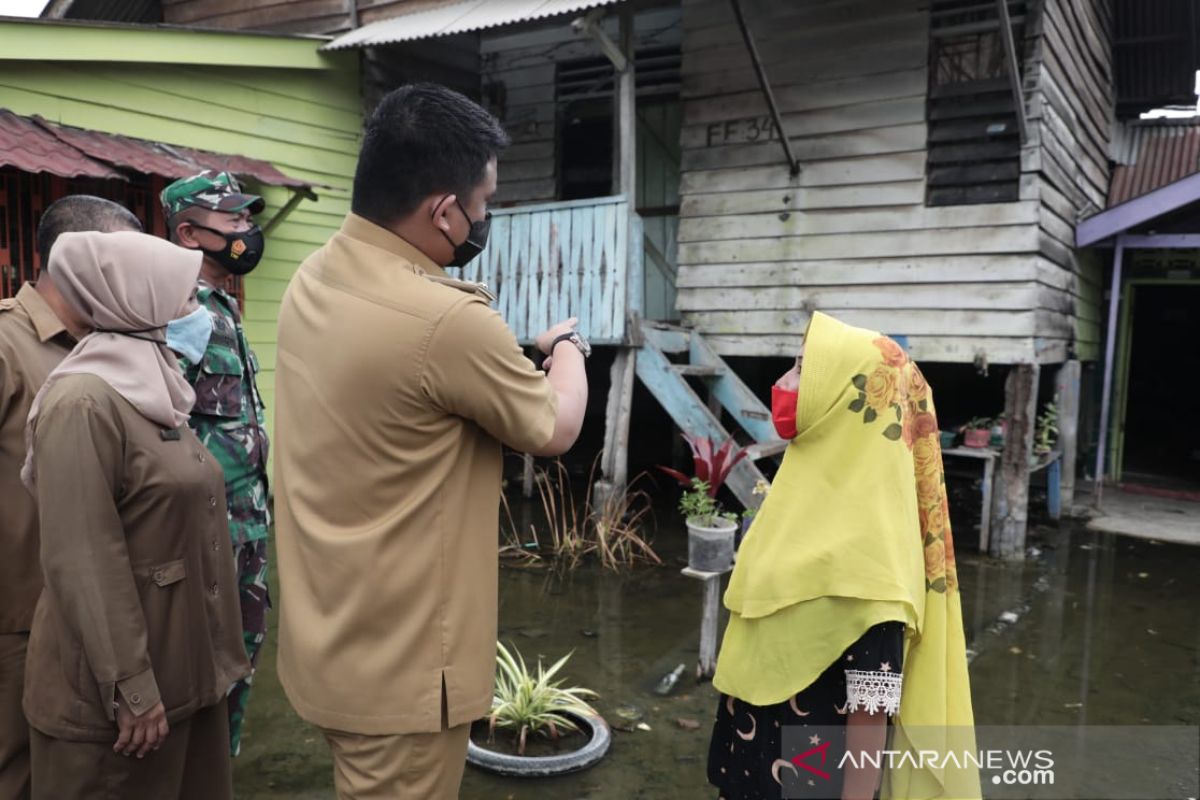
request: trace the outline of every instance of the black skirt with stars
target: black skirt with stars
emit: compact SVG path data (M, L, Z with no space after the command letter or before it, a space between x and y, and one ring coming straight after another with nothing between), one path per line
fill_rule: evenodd
M787 701L762 708L722 694L714 726L707 767L709 782L718 788L720 800L786 800L790 798L841 798L842 773L838 766L844 759L846 716L855 709L891 715L898 711L903 651L904 623L890 622L873 626L809 686Z

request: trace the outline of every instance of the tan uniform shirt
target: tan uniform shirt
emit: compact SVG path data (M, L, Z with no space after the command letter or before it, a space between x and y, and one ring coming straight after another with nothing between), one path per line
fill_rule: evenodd
M301 716L319 726L365 735L440 731L443 681L450 727L488 714L492 700L497 619L498 518L502 443L520 450L542 449L553 435L558 398L545 378L524 356L510 329L471 284L447 285L443 271L404 240L352 214L330 241L303 263L285 295L280 315L276 383L276 533L281 584L279 673L287 694Z
M250 672L242 641L240 609L226 517L223 476L219 466L187 426L168 432L146 419L99 377L82 374L62 377L46 393L36 426L35 462L40 519L41 557L46 586L36 610L28 649L24 709L31 725L49 736L80 741L106 741L115 736L113 703L118 693L137 715L163 701L169 721L176 721L223 699L230 685Z
M49 373L72 349L74 342L57 316L31 284L24 284L15 297L0 301L0 634L24 632L30 629L35 606L42 587L41 570L39 565L36 502L20 480L20 471L26 455L25 428L32 401Z

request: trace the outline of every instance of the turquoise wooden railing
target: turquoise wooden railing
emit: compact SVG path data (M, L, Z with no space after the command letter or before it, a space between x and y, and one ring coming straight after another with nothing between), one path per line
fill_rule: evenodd
M641 312L643 287L641 222L623 195L526 206L494 211L487 250L455 275L464 279L485 283L497 297L496 307L523 344L532 343L533 337L553 324L574 315L579 318L579 329L593 344L618 344L626 341L628 316L632 311Z

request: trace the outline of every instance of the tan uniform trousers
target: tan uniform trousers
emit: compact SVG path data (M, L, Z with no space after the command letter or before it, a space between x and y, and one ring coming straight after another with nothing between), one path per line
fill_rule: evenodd
M0 800L27 800L30 796L29 730L22 708L22 698L24 679L24 667L29 633L0 633Z
M457 800L464 768L470 728L470 723L436 733L381 735L365 735L322 729L333 755L335 786L338 800Z
M141 759L115 753L116 729L111 742L76 742L49 737L34 729L30 731L33 780L33 800L233 800L232 773L229 745L227 704L223 701L199 710L192 716L173 725L164 744Z

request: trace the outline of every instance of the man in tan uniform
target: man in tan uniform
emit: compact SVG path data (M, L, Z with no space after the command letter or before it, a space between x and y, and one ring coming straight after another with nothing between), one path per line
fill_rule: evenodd
M587 397L583 342L567 321L539 336L538 347L554 359L547 375L535 370L490 302L486 288L448 278L442 267L463 264L483 248L488 231L487 202L496 187L496 156L508 140L492 116L462 96L436 85L411 85L388 94L368 122L354 184L352 211L335 237L302 264L282 303L277 356L276 479L277 542L281 584L279 674L289 698L302 717L323 729L333 754L339 799L456 798L464 764L469 725L491 709L497 627L498 516L502 444L535 455L564 453L579 434Z
M26 450L24 430L31 403L49 373L69 353L82 326L77 314L66 304L50 276L43 275L35 287L26 283L14 298L0 301L0 499L0 664L0 800L30 797L29 729L21 708L26 650L35 606L42 588L36 501L19 481ZM140 230L138 219L124 207L102 198L74 194L53 203L42 216L37 233L37 247L44 265L51 247L62 232Z

